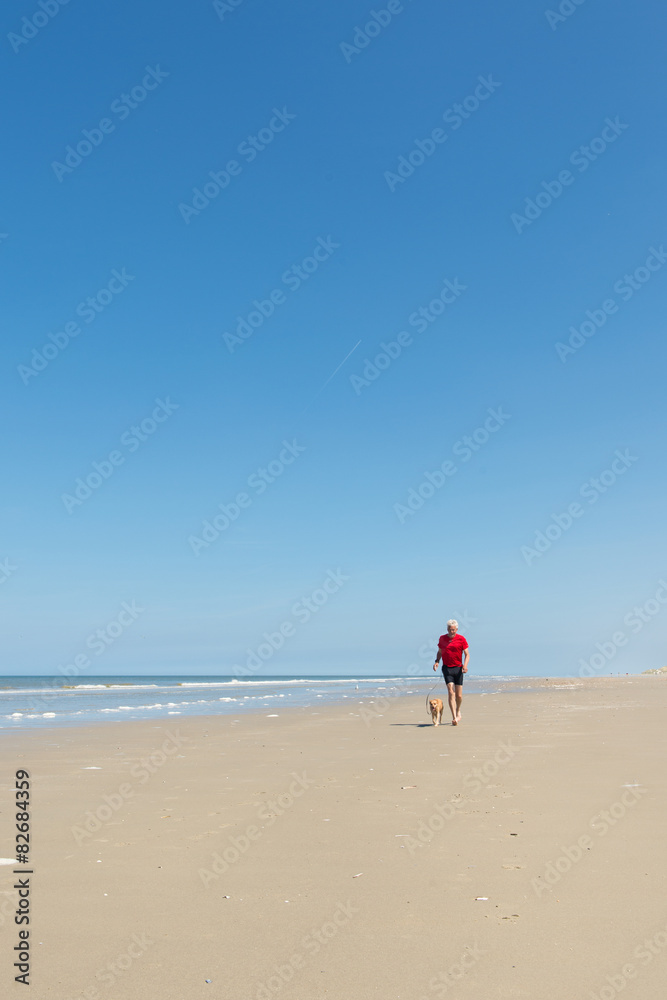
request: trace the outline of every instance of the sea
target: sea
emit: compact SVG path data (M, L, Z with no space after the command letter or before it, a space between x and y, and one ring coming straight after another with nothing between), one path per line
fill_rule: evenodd
M82 681L62 676L0 676L0 730L20 730L94 724L121 719L165 719L181 716L237 716L251 712L274 718L287 709L309 708L336 703L350 704L350 711L357 711L360 704L372 709L373 699L410 695L423 698L433 689L434 695L442 697L446 690L441 676L432 674L408 677L346 676L286 676L242 678L227 676L95 676ZM504 683L517 677L477 677L466 679L466 693L487 694L501 690Z

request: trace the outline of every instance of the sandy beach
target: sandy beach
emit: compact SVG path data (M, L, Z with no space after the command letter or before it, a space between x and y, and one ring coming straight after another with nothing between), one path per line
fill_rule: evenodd
M667 970L667 916L664 853L667 678L628 676L587 681L535 681L530 691L466 697L462 726L431 727L422 698L402 696L271 716L139 722L2 735L2 855L13 857L13 772L26 768L31 781L30 976L33 997L95 1000L213 998L260 1000L475 998L563 998L662 998ZM11 995L22 995L10 969L19 929L13 921L18 898L12 866L0 867L0 934L3 974Z

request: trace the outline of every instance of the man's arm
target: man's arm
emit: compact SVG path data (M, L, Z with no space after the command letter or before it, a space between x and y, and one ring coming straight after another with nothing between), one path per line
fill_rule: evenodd
M464 673L468 671L468 666L467 666L469 658L469 647L466 647L463 653L463 660L462 669Z
M438 649L435 661L433 668L434 671L437 671L439 664L441 656L441 651L439 647Z

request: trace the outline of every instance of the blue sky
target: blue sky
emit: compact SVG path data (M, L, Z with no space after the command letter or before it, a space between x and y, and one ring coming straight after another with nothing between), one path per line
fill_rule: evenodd
M471 671L487 674L572 674L597 653L594 671L637 671L665 663L664 450L665 143L662 122L664 12L658 2L562 4L561 21L539 2L438 4L434 0L269 4L84 3L4 4L2 17L6 158L0 245L4 291L1 376L5 413L0 584L3 673L53 673L87 649L88 636L101 627L109 640L88 673L229 673L286 625L258 673L404 673L458 614L471 646ZM115 626L124 601L144 610Z

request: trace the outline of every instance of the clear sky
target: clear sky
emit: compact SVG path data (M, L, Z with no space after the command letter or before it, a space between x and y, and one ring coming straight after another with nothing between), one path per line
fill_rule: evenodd
M92 673L229 673L235 666L263 673L405 673L410 663L427 665L447 619L456 614L470 643L472 673L574 674L597 653L591 670L637 671L666 663L667 563L665 557L664 306L666 289L664 7L657 2L476 2L321 0L205 2L10 0L1 12L5 106L4 202L0 222L4 301L1 374L4 409L0 591L3 673L51 673L85 653ZM102 629L103 654L88 639Z

